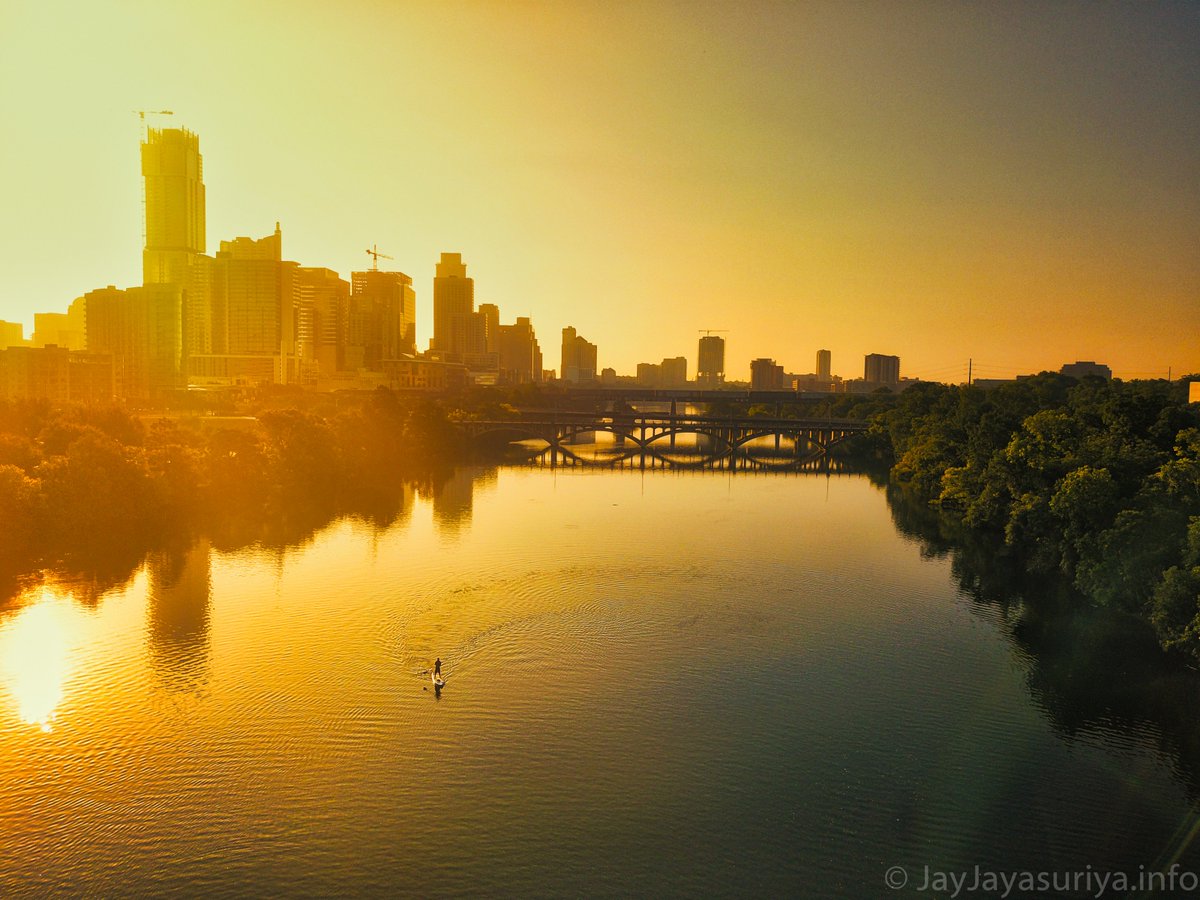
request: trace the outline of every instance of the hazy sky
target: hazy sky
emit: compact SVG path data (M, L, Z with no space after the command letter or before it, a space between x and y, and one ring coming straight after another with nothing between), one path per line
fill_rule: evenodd
M286 258L348 273L368 266L365 248L376 242L417 284L419 346L430 337L433 268L440 251L461 251L481 302L497 302L503 322L531 314L549 366L558 368L560 329L569 323L599 346L599 364L630 374L637 362L684 354L694 374L698 329L726 329L728 374L746 379L751 357L774 356L789 372L812 372L817 349L832 349L834 373L861 378L865 352L899 354L903 374L958 380L973 356L977 375L1006 375L1096 358L1126 377L1200 371L1200 4L845 2L813 3L494 2L60 2L0 0L0 248L0 317L32 324L33 311L58 310L93 287L140 283L141 197L135 109L172 109L158 124L198 131L204 158L209 252L224 238L266 235L281 221Z

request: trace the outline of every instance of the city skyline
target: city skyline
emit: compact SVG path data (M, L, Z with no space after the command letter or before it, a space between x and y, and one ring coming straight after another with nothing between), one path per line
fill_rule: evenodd
M600 6L523 7L524 16L490 4L375 11L375 24L301 8L277 43L252 37L268 12L218 5L173 49L156 41L182 13L117 5L102 11L63 8L19 6L5 13L4 94L16 126L3 154L3 192L12 200L0 231L11 256L0 291L0 319L23 321L29 334L34 312L63 311L74 298L105 285L141 284L140 177L134 157L136 107L175 109L152 125L196 131L204 141L208 241L265 233L282 220L289 259L343 273L364 269L362 248L377 242L414 281L419 349L431 338L433 268L442 251L462 252L479 284L476 300L531 319L548 337L570 322L600 348L599 365L631 374L639 363L682 354L694 362L698 329L726 329L728 380L746 380L751 358L774 357L790 371L808 372L817 349L830 349L835 374L856 378L865 353L898 354L906 375L954 381L973 357L976 377L1001 377L1095 358L1126 379L1200 371L1195 323L1200 307L1200 168L1188 141L1197 129L1197 13L1184 7L1057 9L1052 16L987 8L762 6L737 22L720 6L654 5L600 13ZM416 30L431 43L386 61L347 60L347 72L322 85L301 64L316 40L339 48ZM167 56L194 59L219 25L231 33L222 69L152 65ZM463 40L464 67L441 82L416 75L454 33ZM14 73L35 56L45 77L24 91ZM817 38L849 52L842 64ZM148 55L114 52L142 41ZM498 34L512 57L488 48Z

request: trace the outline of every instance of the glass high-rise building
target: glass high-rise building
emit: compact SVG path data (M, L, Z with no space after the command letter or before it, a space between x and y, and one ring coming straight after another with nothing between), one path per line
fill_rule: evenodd
M183 129L148 129L146 140L141 145L141 168L144 181L145 223L145 244L143 258L143 280L145 284L164 283L185 284L193 256L206 251L205 192L198 135Z
M723 383L725 378L725 339L715 335L706 335L699 339L698 361L697 370L697 385L703 387L716 387Z
M468 277L460 253L443 252L436 266L433 288L433 335L430 348L444 361L463 362L466 354L471 351L472 319L474 312L474 281Z
M401 272L371 270L352 273L348 341L355 350L350 350L353 356L361 355L361 360L355 367L361 366L372 371L382 371L383 360L395 360L402 356L415 354L415 293L410 276Z

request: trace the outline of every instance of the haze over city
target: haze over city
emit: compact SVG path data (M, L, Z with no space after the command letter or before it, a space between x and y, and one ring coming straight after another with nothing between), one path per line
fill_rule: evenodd
M9 4L4 6L0 88L10 127L0 154L0 237L6 249L0 317L25 321L100 286L141 284L141 197L135 109L174 109L155 126L191 128L203 140L209 242L269 234L281 221L287 258L343 274L366 267L362 248L377 243L415 283L418 348L430 341L433 267L442 251L461 252L476 282L476 299L531 318L546 347L570 323L600 347L599 364L627 374L641 361L694 353L699 328L726 328L730 378L746 379L751 357L774 357L790 371L809 371L817 348L832 349L834 373L859 376L865 352L897 353L908 376L961 381L973 356L978 376L1001 377L1096 358L1123 378L1200 371L1196 316L1200 309L1200 163L1197 159L1200 17L1193 6L1059 6L1032 19L1005 5L768 5L422 4L260 4L251 9L220 2L204 6Z

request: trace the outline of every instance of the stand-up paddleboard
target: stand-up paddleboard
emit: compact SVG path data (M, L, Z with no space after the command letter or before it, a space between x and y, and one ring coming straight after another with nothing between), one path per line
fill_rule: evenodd
M432 675L431 677L433 685L437 688L441 688L445 686L445 680L437 675Z

